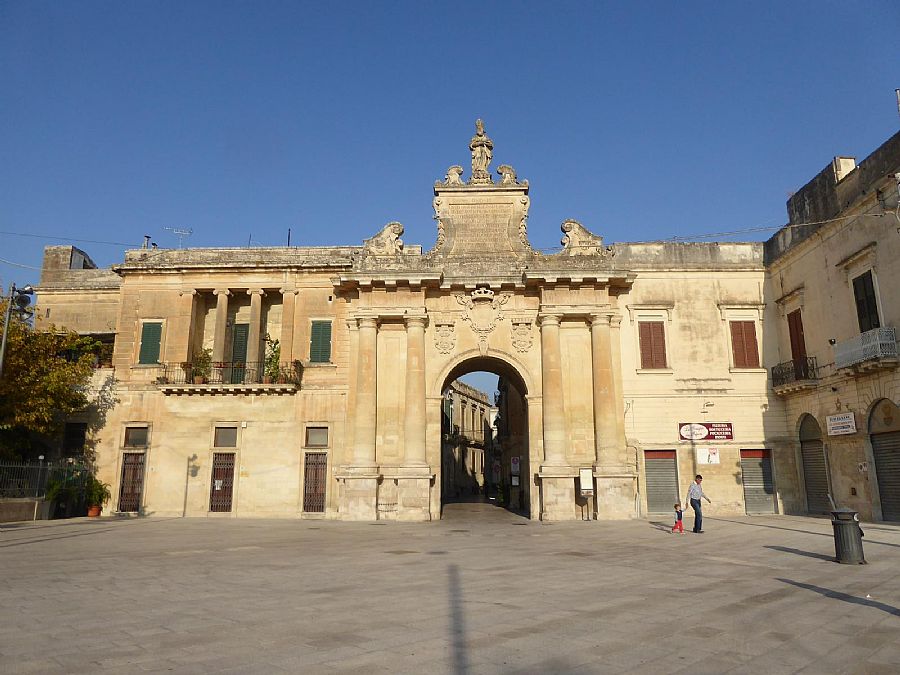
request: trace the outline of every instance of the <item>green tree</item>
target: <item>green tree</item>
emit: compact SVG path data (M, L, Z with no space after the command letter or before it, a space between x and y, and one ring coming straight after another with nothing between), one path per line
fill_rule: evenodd
M85 408L89 404L88 387L94 362L100 347L99 341L68 331L60 331L51 326L33 329L14 315L8 328L3 373L0 379L0 458L26 458L44 450L48 440L58 436L68 416ZM5 302L0 300L0 331L5 317Z

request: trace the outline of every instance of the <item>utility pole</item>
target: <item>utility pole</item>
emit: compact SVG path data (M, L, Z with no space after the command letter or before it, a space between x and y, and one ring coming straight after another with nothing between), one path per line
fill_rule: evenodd
M19 306L19 311L24 311L26 307L30 304L30 297L33 293L33 289L29 284L18 290L13 282L10 289L3 327L2 336L2 340L0 340L0 379L2 377L9 323L11 319L12 307L14 303Z

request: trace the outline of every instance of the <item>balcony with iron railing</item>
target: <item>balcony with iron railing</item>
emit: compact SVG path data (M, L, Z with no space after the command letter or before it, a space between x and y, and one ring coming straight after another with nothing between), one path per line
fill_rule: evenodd
M834 360L836 369L851 369L857 372L870 372L883 369L896 368L899 362L895 328L891 327L879 327L860 334L851 339L836 343L834 347Z
M279 364L277 368L264 362L214 362L209 366L198 366L191 362L171 363L162 363L158 366L155 383L166 393L239 393L254 392L292 393L300 387L302 376L302 364L298 360L290 364Z
M802 390L815 388L818 377L816 357L804 357L778 364L771 369L772 382L775 393L779 395L785 395Z

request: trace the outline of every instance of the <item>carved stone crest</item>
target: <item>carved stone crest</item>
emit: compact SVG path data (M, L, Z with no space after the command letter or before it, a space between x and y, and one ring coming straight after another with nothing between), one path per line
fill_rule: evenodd
M393 255L401 253L403 249L403 242L399 237L403 234L404 228L402 224L398 222L391 222L386 225L374 236L364 241L364 253L370 255Z
M523 353L529 351L533 344L532 321L527 318L513 318L511 321L512 345L518 352Z
M442 354L447 354L451 353L455 346L456 341L455 326L453 322L437 322L435 325L435 348Z
M604 247L602 238L590 232L578 221L570 219L562 222L561 229L564 235L561 241L563 248L562 254L570 256L589 256L611 257L615 254L611 247Z
M464 308L463 319L469 323L479 340L479 350L482 354L486 354L488 349L487 342L489 336L496 326L497 322L503 319L502 308L509 300L511 294L505 293L497 296L490 288L479 287L472 291L469 296L459 295L455 296L458 303Z

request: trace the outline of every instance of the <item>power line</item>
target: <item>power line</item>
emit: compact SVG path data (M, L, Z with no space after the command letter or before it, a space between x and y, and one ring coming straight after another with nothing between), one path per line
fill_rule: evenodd
M0 258L0 263L5 263L5 264L21 268L29 269L34 270L41 271L41 268L23 264L18 263L7 260L3 258Z
M83 243L88 243L105 245L109 245L133 247L135 246L135 242L115 242L95 240L80 239L67 237L61 237L57 236L5 231L0 231L0 234L35 238L44 239L50 239Z

